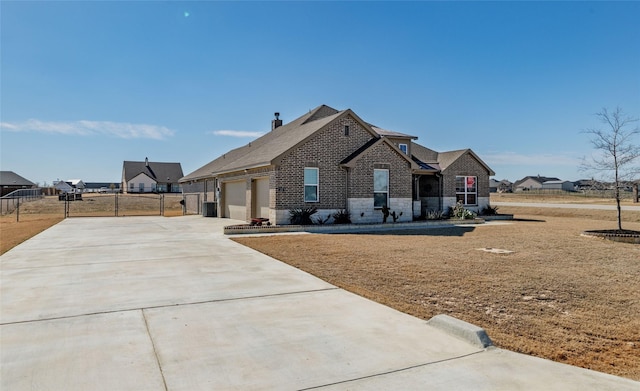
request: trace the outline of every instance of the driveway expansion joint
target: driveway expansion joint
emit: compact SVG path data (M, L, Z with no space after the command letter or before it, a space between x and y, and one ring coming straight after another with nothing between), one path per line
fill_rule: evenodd
M320 389L327 387L358 381L366 379L378 377L410 370L437 364L456 360L461 359L481 353L485 352L488 349L483 349L474 352L454 357L444 359L410 366L393 370L386 371L374 374L369 375L346 380L337 382L320 385L301 389L296 391L304 391Z
M0 326L31 323L36 322L41 322L66 319L71 319L86 316L100 315L107 314L154 309L175 307L204 304L244 300L263 298L275 297L292 295L338 290L342 288L334 287L333 287L319 289L296 291L262 295L247 296L231 298L207 300L184 303L178 303L144 307L134 308L125 308L108 311L100 311L63 316L35 319L31 319L9 322L0 322Z
M144 321L145 327L146 332L151 344L158 369L162 378L163 385L164 387L164 391L168 391L168 389L165 377L162 366L159 359L157 351L156 344L150 332L149 327L148 321L144 310L140 310L141 314Z

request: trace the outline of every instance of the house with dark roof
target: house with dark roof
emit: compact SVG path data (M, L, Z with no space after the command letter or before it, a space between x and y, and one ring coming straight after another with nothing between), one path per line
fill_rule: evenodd
M152 162L147 158L143 161L124 161L122 175L122 184L121 188L124 193L177 193L181 192L179 181L184 175L180 163Z
M536 176L527 176L515 182L513 186L514 191L520 191L541 190L543 187L543 183L550 181L560 181L560 179L555 177L546 177L538 175Z
M289 224L289 211L294 209L314 207L318 209L317 218L325 219L338 211L347 210L353 223L371 223L383 221L383 206L400 216L397 221L410 221L429 210L446 210L460 200L468 209L477 210L489 205L489 177L495 173L470 149L445 152L437 152L416 143L417 137L380 128L366 122L350 109L339 111L324 104L285 125L277 113L271 124L271 131L243 146L229 151L179 180L185 193L204 193L206 199L217 203L218 216L247 221L253 218L267 218L273 224Z
M37 188L36 184L28 180L12 171L0 171L0 187L1 191L0 196L4 196L14 191L22 189L26 189Z
M512 189L513 183L506 179L501 180L499 181L494 179L490 179L490 192L493 193L505 193L512 192Z

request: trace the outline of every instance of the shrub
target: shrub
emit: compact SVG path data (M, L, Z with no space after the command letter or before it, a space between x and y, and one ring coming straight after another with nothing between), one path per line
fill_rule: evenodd
M335 224L351 224L350 216L350 212L344 209L341 209L332 215Z
M293 209L289 211L289 220L291 224L296 225L311 225L314 223L312 217L317 211L317 207L310 207L306 208L299 208Z
M393 220L394 224L396 222L398 218L402 216L403 212L401 212L398 214L394 211L390 211L390 209L385 205L383 205L381 211L383 215L383 223L386 223L388 217L391 216Z
M464 219L471 219L475 218L475 214L471 211L465 208L462 202L458 200L455 207L451 208L450 207L450 212L449 214L451 218Z

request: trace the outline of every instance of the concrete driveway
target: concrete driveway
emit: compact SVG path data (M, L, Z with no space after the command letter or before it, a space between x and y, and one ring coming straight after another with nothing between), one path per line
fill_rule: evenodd
M333 390L453 390L572 390L638 390L638 382L539 359L483 345L474 339L478 328L443 317L429 323L349 293L290 266L231 241L222 234L222 227L235 222L230 220L191 216L181 217L74 218L66 220L1 256L1 307L0 318L1 390L299 390L310 389Z

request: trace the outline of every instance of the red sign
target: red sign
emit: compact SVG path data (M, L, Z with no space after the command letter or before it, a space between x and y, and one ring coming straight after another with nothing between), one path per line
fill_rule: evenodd
M467 187L469 188L473 188L475 184L475 177L467 177Z

